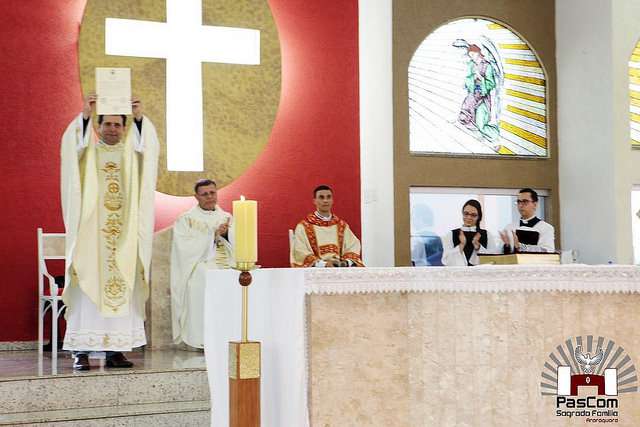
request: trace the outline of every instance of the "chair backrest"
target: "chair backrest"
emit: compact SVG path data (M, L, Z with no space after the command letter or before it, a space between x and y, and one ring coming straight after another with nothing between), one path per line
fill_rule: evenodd
M38 249L39 257L43 259L65 259L65 233L44 233L42 228L38 228Z
M65 233L44 233L42 228L38 228L37 231L38 256L39 284L39 294L43 296L43 276L47 277L50 285L55 282L54 278L49 274L46 263L46 260L65 260Z
M294 254L293 249L294 251L295 236L294 231L291 229L288 230L289 242L289 250L290 262L290 266L293 266L294 262Z

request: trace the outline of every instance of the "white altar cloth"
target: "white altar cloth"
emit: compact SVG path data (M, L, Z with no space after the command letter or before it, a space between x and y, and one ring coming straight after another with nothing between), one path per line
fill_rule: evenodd
M640 267L608 265L602 266L570 265L548 266L486 266L473 267L416 267L394 268L308 269L261 269L253 272L253 282L249 290L249 340L262 341L261 420L264 427L290 426L305 427L309 425L308 388L305 327L305 294L348 294L402 292L496 292L551 292L640 293ZM231 270L209 270L205 298L205 350L212 401L212 426L228 426L228 341L240 340L241 334L241 288L238 282L238 272Z

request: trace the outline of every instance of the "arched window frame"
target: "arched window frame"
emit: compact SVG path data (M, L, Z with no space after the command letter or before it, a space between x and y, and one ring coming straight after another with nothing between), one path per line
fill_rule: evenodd
M444 22L426 36L414 52L408 66L409 140L410 154L415 155L485 158L511 158L550 159L549 93L548 74L541 59L533 47L525 38L509 25L493 18L484 16L463 16ZM494 29L519 39L517 43L504 43L507 47L497 46L498 52L512 51L518 54L500 55L504 82L500 89L500 97L504 100L500 112L492 111L494 115L492 124L501 134L498 140L490 141L471 120L470 126L461 123L455 108L462 110L465 98L461 82L456 93L448 97L433 95L437 91L431 91L432 98L426 100L425 104L429 103L433 110L418 111L415 107L419 101L415 87L426 82L415 79L415 68L417 55L429 50L428 39L449 26L467 20L483 20ZM438 81L443 85L456 85L462 73L459 62L456 82ZM451 58L456 55L456 47L450 44L451 50L447 55ZM522 65L517 65L518 57L522 52L516 51L526 51L525 59L520 59ZM432 72L441 70L434 64L427 64ZM416 140L426 141L427 149L422 149ZM441 149L448 145L463 148L459 150ZM463 33L461 37L449 36L453 41L467 37ZM431 115L419 121L417 117L426 113ZM490 40L499 43L504 35ZM435 110L447 111L438 117ZM534 74L526 71L528 66L535 70ZM517 49L515 45L526 46L526 49ZM464 56L464 48L460 47L460 56ZM508 141L502 138L503 134L509 137ZM452 42L448 39L441 47ZM516 97L523 101L512 101ZM468 44L476 44L474 39ZM427 121L430 126L425 128ZM453 72L444 75L451 76ZM527 95L533 99L526 99Z

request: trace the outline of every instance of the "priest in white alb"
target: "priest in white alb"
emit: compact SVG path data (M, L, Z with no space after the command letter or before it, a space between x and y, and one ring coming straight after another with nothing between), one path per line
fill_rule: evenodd
M144 325L144 308L148 293L148 285L154 222L154 200L159 146L155 128L149 119L142 114L142 105L136 98L132 102L133 124L127 128L126 115L110 115L98 116L98 125L93 125L96 95L90 95L85 99L83 112L70 123L62 137L61 152L61 190L63 214L66 232L66 284L63 299L67 307L67 326L63 348L74 353L74 370L90 370L88 356L91 351L106 351L106 367L124 368L133 366L121 353L146 344Z
M314 197L313 201L317 211L310 214L297 225L294 233L291 251L291 267L364 267L361 257L361 244L346 222L332 213L333 201L333 190L324 184L314 189Z
M230 231L232 216L217 205L217 187L215 181L204 179L195 183L194 194L198 204L178 218L173 228L173 236L171 254L171 289L172 327L174 344L184 344L196 348L204 348L204 298L207 269L228 268L233 265L233 253L228 235Z

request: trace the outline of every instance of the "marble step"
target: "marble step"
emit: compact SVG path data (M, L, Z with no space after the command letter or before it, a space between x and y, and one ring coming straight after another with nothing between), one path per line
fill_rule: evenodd
M0 379L0 419L11 414L92 408L96 410L104 408L127 407L133 405L158 404L186 402L210 402L207 374L206 369L197 369L139 370L110 370L106 373L83 373L41 377L9 378Z
M134 404L105 407L66 409L26 412L0 415L0 426L65 426L74 427L131 426L157 427L166 426L210 426L210 406L209 401L179 402Z

